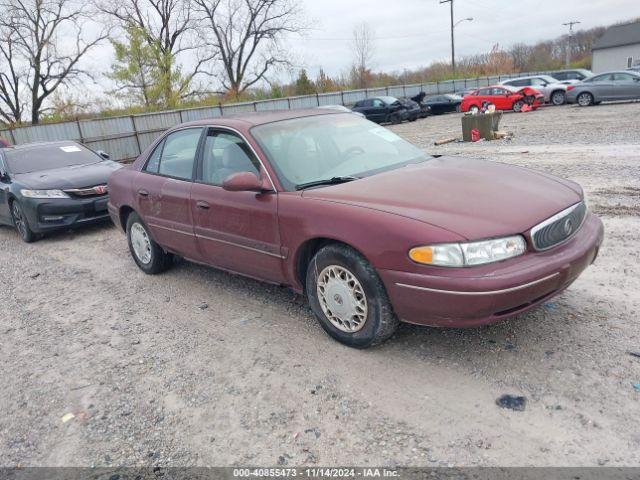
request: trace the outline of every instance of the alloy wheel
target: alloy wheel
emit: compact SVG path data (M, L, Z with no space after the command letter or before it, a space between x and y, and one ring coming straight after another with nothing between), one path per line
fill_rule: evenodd
M18 232L23 238L27 238L27 226L21 209L18 203L14 201L12 205L12 212L15 226Z
M337 265L329 265L321 271L317 279L317 296L323 312L332 325L343 332L352 333L359 331L364 327L368 315L367 299L361 284L354 274L344 267Z
M582 106L589 106L592 104L593 100L591 94L587 93L583 93L578 96L577 100L579 105Z
M565 103L565 94L562 92L555 92L552 96L551 100L553 105L559 106Z

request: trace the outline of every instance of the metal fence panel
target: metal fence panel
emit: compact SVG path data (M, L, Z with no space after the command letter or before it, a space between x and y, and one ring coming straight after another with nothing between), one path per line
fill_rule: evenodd
M219 106L212 107L208 107L192 109L183 110L181 114L182 120L183 122L187 122L219 117L223 114L222 113Z
M140 115L136 115L133 117L136 130L141 133L146 132L161 132L178 124L182 123L179 111L170 111L166 112L162 112Z
M352 104L356 102L367 98L365 90L354 90L350 91L343 91L344 104L347 105Z
M141 151L143 151L157 139L163 132L162 130L148 133L142 133L138 134L140 146Z
M289 109L289 101L286 97L281 99L278 99L256 102L256 110L260 111L286 110Z
M405 95L410 98L411 97L418 95L422 90L422 86L418 84L419 85L407 85L404 90L405 90ZM390 90L390 95L391 93L391 88Z
M317 98L318 100L319 106L328 105L341 105L343 101L341 92L337 92L333 93L328 93L318 94Z
M316 95L307 95L309 96L291 97L290 100L290 108L293 109L314 108L318 106L318 100Z
M117 117L113 118L106 118L80 121L80 128L83 139L92 138L116 136L133 132L133 121L132 117Z
M23 144L27 143L49 141L72 140L79 141L81 137L77 122L74 121L55 124L40 125L36 125L19 128L13 130L16 144Z
M94 150L101 150L109 154L111 159L115 161L126 161L135 159L139 155L138 142L134 134L129 134L128 136L119 138L96 140L91 140L85 141L85 144Z
M250 112L255 111L255 104L252 102L248 102L244 103L232 104L222 106L223 115L231 115L246 112Z
M386 96L387 94L387 89L385 88L374 88L370 89L367 89L366 92L367 98L371 98L381 96Z

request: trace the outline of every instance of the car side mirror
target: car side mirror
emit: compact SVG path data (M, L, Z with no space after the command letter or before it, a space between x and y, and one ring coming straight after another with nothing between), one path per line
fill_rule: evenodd
M105 160L110 160L110 155L105 152L101 150L96 151L96 153Z
M270 186L265 189L265 184L255 173L249 172L239 172L231 175L223 181L223 189L227 191L250 191L261 192L265 190L271 190Z

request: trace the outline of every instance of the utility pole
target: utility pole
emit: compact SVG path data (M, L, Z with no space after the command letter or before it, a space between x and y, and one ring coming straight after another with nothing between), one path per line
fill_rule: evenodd
M455 69L456 71L455 62L455 54L454 31L454 0L440 0L440 4L446 3L450 3L450 15L451 37L451 59L452 71L454 77L455 75Z
M563 26L568 26L569 28L569 35L568 42L566 48L566 56L565 60L566 66L568 69L570 66L571 53L571 49L573 34L573 26L582 23L579 21L570 21L566 23L563 23Z

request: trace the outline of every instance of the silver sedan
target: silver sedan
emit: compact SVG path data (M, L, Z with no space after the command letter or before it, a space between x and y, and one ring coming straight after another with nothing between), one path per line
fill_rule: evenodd
M640 99L640 73L632 71L615 71L595 75L576 85L569 86L567 93L567 103L577 103L581 106L587 106L599 103L603 101L608 101Z
M502 81L501 84L520 88L523 87L530 87L542 93L545 98L545 102L555 105L561 105L565 103L567 87L567 85L560 83L554 78L547 75L537 75L533 76L521 77Z

